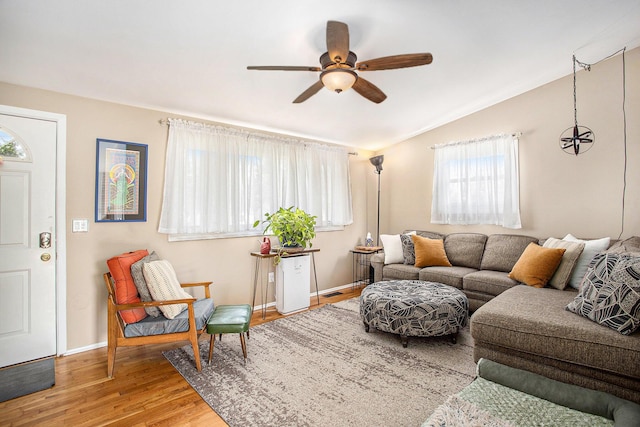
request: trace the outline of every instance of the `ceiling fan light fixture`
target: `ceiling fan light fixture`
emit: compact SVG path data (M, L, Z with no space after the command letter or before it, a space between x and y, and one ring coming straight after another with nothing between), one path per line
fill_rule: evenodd
M350 89L357 80L357 74L351 70L341 69L336 69L326 70L322 72L320 78L324 86L328 89L337 93Z

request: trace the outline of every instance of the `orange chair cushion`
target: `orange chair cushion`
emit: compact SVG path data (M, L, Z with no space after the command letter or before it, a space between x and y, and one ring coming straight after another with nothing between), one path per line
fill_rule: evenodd
M111 258L107 262L108 267L115 283L115 296L117 304L125 304L129 303L140 302L141 300L131 274L131 265L149 254L147 250L137 250L137 251L125 253ZM137 309L125 310L120 311L120 315L123 321L128 324L135 323L148 316L144 308L135 308Z

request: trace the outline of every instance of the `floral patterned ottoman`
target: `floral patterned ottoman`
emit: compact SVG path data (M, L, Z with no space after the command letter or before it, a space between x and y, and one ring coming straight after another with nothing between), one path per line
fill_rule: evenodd
M372 327L382 331L400 335L403 347L407 347L409 335L421 337L451 335L452 340L455 344L458 330L466 325L468 318L468 301L463 292L450 286L439 283L414 280L394 280L377 282L366 287L362 292L360 298L360 314L367 332Z

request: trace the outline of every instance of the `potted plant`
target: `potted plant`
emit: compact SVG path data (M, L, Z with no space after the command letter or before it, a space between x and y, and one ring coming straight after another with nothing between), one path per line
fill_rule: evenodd
M312 247L311 241L316 235L315 231L316 217L308 214L303 210L292 206L286 209L281 207L274 213L266 213L263 221L258 220L254 222L253 227L256 227L261 224L266 224L264 231L264 235L270 230L278 239L281 246L278 250L278 256L275 261L279 262L279 256L288 252L293 252L302 250L308 247Z

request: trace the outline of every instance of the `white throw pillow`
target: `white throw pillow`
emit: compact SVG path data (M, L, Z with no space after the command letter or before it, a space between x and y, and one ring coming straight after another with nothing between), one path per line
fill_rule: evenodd
M382 242L384 250L385 258L384 265L389 264L404 263L404 257L401 239L399 234L393 235L389 235L383 234L379 236ZM417 234L413 231L405 234Z
M181 299L190 299L194 298L181 287L174 270L170 263L164 259L143 264L143 273L151 295L154 301L161 301ZM187 308L187 304L173 304L169 305L159 306L160 310L166 318L173 319L179 314Z
M610 238L608 237L592 240L582 240L577 238L570 234L569 234L563 238L563 240L573 242L584 243L585 245L583 250L573 270L569 283L572 288L580 289L580 285L586 273L589 264L596 254L605 250L610 246Z
M379 236L383 245L385 257L384 264L404 263L401 239L399 234L393 235L389 235L383 234Z

